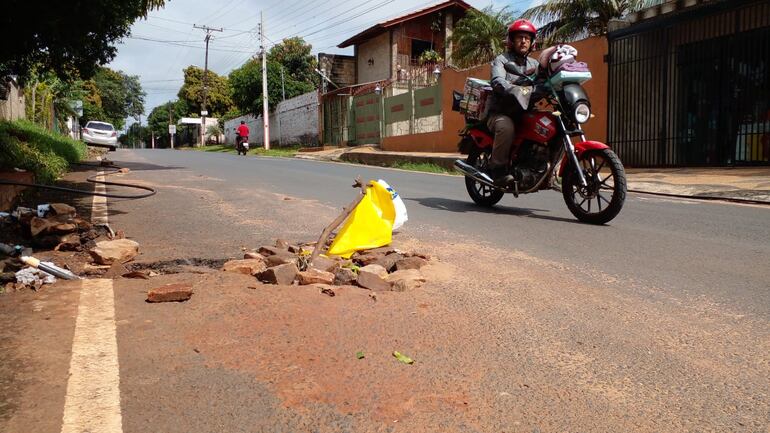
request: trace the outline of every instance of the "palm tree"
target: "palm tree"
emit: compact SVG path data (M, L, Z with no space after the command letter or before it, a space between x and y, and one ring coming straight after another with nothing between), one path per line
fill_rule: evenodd
M454 46L452 57L453 62L460 67L468 67L491 61L505 49L505 36L507 28L507 24L513 21L515 15L506 7L496 10L491 5L480 11L473 9L469 10L466 16L458 21L455 27L452 39Z
M546 45L564 41L571 41L585 37L607 34L609 20L619 18L643 8L662 2L658 0L548 0L541 5L528 9L523 13L522 17L545 23L539 30L539 35Z

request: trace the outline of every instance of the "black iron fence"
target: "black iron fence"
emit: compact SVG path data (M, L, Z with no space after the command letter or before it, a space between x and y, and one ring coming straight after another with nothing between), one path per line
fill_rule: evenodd
M718 1L649 20L609 35L609 97L608 141L627 165L639 167L659 166L770 165L770 0L752 1Z

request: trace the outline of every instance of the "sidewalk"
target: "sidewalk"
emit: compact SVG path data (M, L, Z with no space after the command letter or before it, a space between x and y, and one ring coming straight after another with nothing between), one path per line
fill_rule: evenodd
M642 169L627 168L628 189L633 192L710 199L765 203L770 205L770 167L748 167L734 168L676 168ZM383 151L373 146L358 146L360 147L330 149L317 152L303 152L296 155L297 158L327 161L341 161L380 166L389 166L398 161L430 163L452 170L454 160L465 156L455 153L437 153L395 152Z

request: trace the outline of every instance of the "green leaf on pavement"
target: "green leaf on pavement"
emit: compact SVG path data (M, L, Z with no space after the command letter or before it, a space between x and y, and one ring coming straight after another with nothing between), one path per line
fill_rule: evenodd
M356 353L356 358L360 360L365 358L365 355L363 351L359 351L357 352Z
M399 361L406 364L413 364L415 361L409 357L400 353L401 352L395 351L394 350L393 355L393 356Z

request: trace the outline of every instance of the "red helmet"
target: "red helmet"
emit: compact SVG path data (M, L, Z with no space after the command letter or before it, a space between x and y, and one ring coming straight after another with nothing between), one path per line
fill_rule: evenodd
M531 35L533 43L536 37L537 31L536 27L529 21L525 19L520 19L515 21L509 26L508 31L508 35L509 39L512 34L519 32L523 32Z

